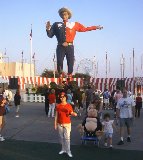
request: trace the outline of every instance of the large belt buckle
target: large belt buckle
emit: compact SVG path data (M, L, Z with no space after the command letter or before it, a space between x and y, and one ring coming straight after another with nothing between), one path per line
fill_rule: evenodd
M65 47L72 45L74 44L70 42L65 42L61 44Z
M68 43L68 45L72 45L72 43Z

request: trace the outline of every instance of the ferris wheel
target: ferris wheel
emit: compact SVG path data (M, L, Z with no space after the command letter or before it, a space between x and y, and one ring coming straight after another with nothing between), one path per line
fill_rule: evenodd
M83 59L78 63L76 72L78 73L82 73L87 74L93 77L95 77L95 76L97 73L97 66L94 59L93 60L85 58L86 59Z

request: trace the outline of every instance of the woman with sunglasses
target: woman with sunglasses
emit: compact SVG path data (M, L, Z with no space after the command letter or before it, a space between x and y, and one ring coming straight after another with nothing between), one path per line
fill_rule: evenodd
M56 108L55 121L55 130L57 129L59 133L59 136L62 147L62 149L59 153L60 155L64 153L68 153L67 154L69 157L73 157L70 150L70 137L71 127L71 123L70 116L77 116L77 115L73 110L71 105L67 103L67 95L63 92L62 92L59 97L60 99L60 104L58 104Z

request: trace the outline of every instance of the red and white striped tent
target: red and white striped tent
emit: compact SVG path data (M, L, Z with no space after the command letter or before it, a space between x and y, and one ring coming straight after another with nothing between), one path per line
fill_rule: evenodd
M37 76L35 77L17 77L3 76L2 78L9 81L10 78L18 78L18 84L22 90L26 88L26 84L27 85L33 84L34 86L36 85L41 86L39 85L44 85L44 84L48 85L52 82L54 82L58 84L59 84L59 78L49 78ZM118 80L122 80L119 78L91 78L90 81L90 83L96 86L96 88L102 91L104 91L104 90L106 87L111 91L116 88L116 84ZM126 89L131 91L133 88L133 78L126 78L124 79L125 81L125 85ZM77 81L78 85L78 86L82 86L83 85L83 81L85 81L81 78L74 78L71 80L76 81ZM137 80L135 78L135 84ZM65 79L62 79L66 81L66 77Z
M27 86L27 85L40 86L45 84L48 85L52 82L59 84L59 78L49 78L37 76L38 77L17 77L3 76L0 78L2 78L8 82L9 84L9 79L12 78L18 78L18 85L19 85L21 90L25 90ZM97 89L102 91L103 92L107 87L110 91L114 91L112 90L116 89L116 85L118 80L122 80L119 78L91 78L90 81L90 83L94 85L96 88ZM136 77L133 81L133 78L125 78L125 88L128 90L133 91L134 88L135 93L136 95L139 91L143 96L143 77ZM77 81L78 85L79 86L83 86L84 79L80 78L73 78L72 81ZM66 81L66 78L64 78L63 81Z
M59 84L59 78L49 78L37 76L35 77L14 77L8 76L4 76L1 78L8 80L8 82L10 78L18 78L18 85L19 85L21 90L24 90L26 87L26 85L32 85L36 86L34 85L40 86L45 84L48 85L52 82L56 82L54 83ZM80 78L73 78L72 81L77 81L78 85L78 86L82 86L82 84L83 80ZM63 81L66 81L66 78L63 78Z
M121 80L121 78L91 78L90 81L90 83L96 86L96 88L102 91L104 91L107 87L110 91L114 91L112 90L116 89L116 85L118 80ZM125 87L126 89L131 91L132 89L133 91L133 82L134 84L133 78L127 78L123 79L125 80Z

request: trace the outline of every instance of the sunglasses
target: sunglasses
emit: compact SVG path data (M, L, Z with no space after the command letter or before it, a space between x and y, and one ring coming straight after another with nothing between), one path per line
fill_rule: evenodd
M62 96L59 98L64 98L66 96Z

